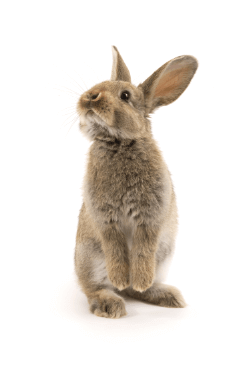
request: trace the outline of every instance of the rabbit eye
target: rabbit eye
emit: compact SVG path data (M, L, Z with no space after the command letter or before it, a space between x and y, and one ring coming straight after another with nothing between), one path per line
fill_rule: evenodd
M127 91L123 91L121 94L120 98L125 101L128 101L130 97L130 93Z

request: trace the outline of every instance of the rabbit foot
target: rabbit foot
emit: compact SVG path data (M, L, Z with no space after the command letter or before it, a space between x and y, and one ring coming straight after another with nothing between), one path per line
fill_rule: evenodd
M176 308L182 308L186 307L186 303L182 295L178 289L176 287L164 284L161 288L161 289L158 293L158 305L165 307Z
M126 289L126 293L130 296L137 299L151 303L157 305L164 307L175 308L182 308L186 307L186 303L182 295L179 290L175 287L170 285L154 283L149 289L144 292L138 292L131 288Z
M125 303L123 299L111 291L110 290L102 289L97 295L93 297L89 300L90 306L90 311L96 315L96 316L108 318L117 319L127 314L125 307Z

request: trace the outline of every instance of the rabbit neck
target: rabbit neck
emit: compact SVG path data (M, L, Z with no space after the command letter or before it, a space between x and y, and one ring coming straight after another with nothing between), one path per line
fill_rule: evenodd
M97 138L94 143L98 144L98 145L108 149L111 150L116 150L124 147L127 148L132 147L136 142L136 140L132 139L127 139L121 140L114 137L109 137L111 138Z

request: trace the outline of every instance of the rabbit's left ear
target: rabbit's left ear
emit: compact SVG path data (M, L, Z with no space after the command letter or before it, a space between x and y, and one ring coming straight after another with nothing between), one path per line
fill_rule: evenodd
M151 113L155 109L160 106L169 104L175 101L185 90L189 84L195 73L197 69L198 65L196 58L187 55L185 56L181 56L171 60L163 65L141 84L137 87L141 88L144 94L145 101L145 105L147 113Z
M127 67L120 54L115 46L112 46L113 62L111 78L111 81L122 81L131 82L131 78L130 73Z

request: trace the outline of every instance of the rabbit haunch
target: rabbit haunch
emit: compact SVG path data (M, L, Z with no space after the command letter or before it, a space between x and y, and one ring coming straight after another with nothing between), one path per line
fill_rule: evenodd
M176 199L170 173L152 134L149 116L156 108L172 103L183 93L189 84L198 66L196 58L189 56L180 56L164 64L141 84L137 87L131 84L131 77L128 69L117 49L113 46L113 62L111 80L100 83L81 95L77 107L80 118L80 130L93 142L90 146L86 173L83 186L83 202L80 212L76 239L75 260L75 268L79 283L88 300L91 312L99 316L109 318L119 318L126 314L125 301L118 293L124 292L130 296L161 306L183 308L186 304L178 289L162 283L173 255L177 230L177 212Z

